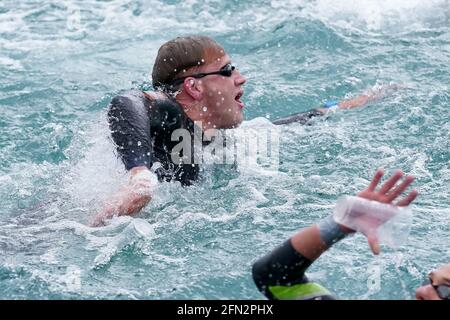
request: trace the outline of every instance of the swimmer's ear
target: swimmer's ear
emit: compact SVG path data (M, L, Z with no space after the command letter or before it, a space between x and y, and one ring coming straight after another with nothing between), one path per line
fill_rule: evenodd
M194 77L189 77L184 80L183 87L183 89L187 94L193 98L193 99L198 101L203 99L204 89L203 84L202 86L201 80L193 78Z

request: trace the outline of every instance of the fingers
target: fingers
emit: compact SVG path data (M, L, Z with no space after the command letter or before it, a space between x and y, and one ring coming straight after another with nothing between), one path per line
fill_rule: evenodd
M380 253L380 246L378 240L378 236L377 238L376 234L371 234L367 236L368 242L371 249L374 254L377 255Z
M414 201L418 194L418 191L416 190L412 190L408 195L407 197L399 201L396 205L399 206L407 206L412 202Z
M388 202L392 202L395 199L402 193L406 190L409 185L414 181L414 176L410 175L408 175L401 184L397 186L394 190L389 193L387 197Z
M369 191L374 191L376 187L381 179L384 173L384 170L381 168L379 168L376 172L368 188Z
M387 194L390 189L398 182L403 175L403 173L401 170L397 170L388 180L388 181L384 183L384 185L380 188L379 193L382 194Z

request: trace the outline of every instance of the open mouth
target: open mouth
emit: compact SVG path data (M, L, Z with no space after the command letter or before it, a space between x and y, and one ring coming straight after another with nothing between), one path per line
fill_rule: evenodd
M242 108L240 109L244 108L244 103L240 100L244 93L245 92L241 91L236 95L235 100L239 105Z

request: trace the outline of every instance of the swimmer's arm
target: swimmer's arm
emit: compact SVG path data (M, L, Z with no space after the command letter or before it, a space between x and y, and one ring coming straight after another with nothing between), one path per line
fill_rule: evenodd
M329 247L322 238L319 229L316 224L301 230L291 238L270 253L256 261L253 265L252 272L254 281L260 291L269 299L301 299L302 285L308 282L305 272L319 256L329 248ZM344 234L355 232L353 230L342 228ZM331 295L322 286L319 290L323 290L325 295ZM335 240L336 242L342 238Z
M355 231L337 223L330 217L323 220L309 228L303 230L293 236L291 240L294 248L303 255L312 261L316 259L333 244L349 233L354 233ZM408 174L405 178L401 170L396 171L377 191L376 188L384 174L384 169L378 169L367 188L359 192L357 196L366 199L394 205L394 201L403 193L414 180L414 176ZM361 230L368 230L364 234L367 238L370 246L374 254L379 254L380 250L377 237L372 232L378 228L381 221L377 220L370 220L359 222L365 226ZM398 201L395 206L407 206L414 201L418 194L417 190L412 190L406 197ZM404 179L400 184L399 181L404 177Z
M376 100L374 98L368 95L363 94L363 95L358 96L355 98L344 100L337 102L337 103L333 109L333 107L329 108L320 107L315 110L319 110L322 114L326 114L327 113L331 110L338 109L351 109L364 106L365 105L371 101L372 101Z
M262 258L256 261L253 267L253 278L259 290L268 298L277 299L276 293L280 292L279 287L283 288L282 292L286 293L297 284L303 283L307 280L304 274L311 264L321 256L326 250L349 234L354 233L355 231L337 223L329 216L318 223L301 230L281 246ZM414 180L414 176L407 176L402 183L396 184L404 176L401 171L396 171L378 191L376 188L384 173L382 169L378 169L369 186L357 195L366 199L392 204L400 195ZM380 250L377 237L374 232L381 222L377 220L360 221L365 225L368 232L364 233L374 254L378 254ZM417 191L413 190L404 198L396 203L397 206L408 206L418 195Z
M114 195L97 215L90 224L90 226L95 227L105 225L106 220L110 219L114 216L129 215L133 215L137 213L149 203L151 199L151 182L147 179L140 179L143 174L146 175L152 174L147 167L143 166L135 167L129 171L130 177L128 184L121 188L119 192Z
M277 125L293 123L307 124L311 119L316 117L325 115L332 110L343 109L350 109L363 106L370 101L371 97L367 95L361 95L357 97L352 99L351 99L327 103L329 107L320 107L304 112L293 114L289 116L273 121L273 124Z
M334 109L351 109L359 107L361 107L372 101L376 101L378 98L374 96L368 94L365 94L358 96L355 98L344 100L341 101L336 103L335 107L327 108L322 107L315 109L318 110L323 114L325 114Z
M325 107L323 106L304 112L299 113L291 115L287 117L276 120L272 122L277 125L283 124L296 123L306 124L313 118L318 116L322 116L326 114L332 110L345 109L351 109L361 107L367 104L381 99L391 94L401 86L394 84L392 85L387 85L375 90L370 90L354 98L333 102L328 102Z
M371 102L377 101L385 97L393 94L393 92L397 90L403 86L396 84L389 84L391 85L386 85L379 87L381 88L373 89L369 90L362 94L354 98L343 100L337 103L335 109L351 109L355 108L362 107ZM324 114L334 107L328 108L321 107L315 110L320 110Z

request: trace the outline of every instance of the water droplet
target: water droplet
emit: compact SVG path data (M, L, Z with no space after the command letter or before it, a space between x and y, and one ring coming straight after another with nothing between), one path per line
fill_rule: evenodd
M203 111L206 112L207 111L207 107L203 107Z

